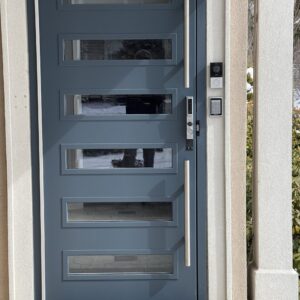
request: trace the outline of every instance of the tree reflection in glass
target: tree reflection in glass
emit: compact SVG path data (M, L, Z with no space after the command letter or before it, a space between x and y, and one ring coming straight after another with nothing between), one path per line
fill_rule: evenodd
M67 60L168 60L172 59L172 39L138 39L116 40L110 39L106 40L97 39L93 40L64 40L64 59Z

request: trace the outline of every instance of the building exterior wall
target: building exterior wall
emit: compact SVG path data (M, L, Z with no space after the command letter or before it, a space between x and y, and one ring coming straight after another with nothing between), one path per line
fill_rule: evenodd
M215 91L208 88L207 96L225 96L226 115L219 118L208 118L207 125L208 142L207 146L208 158L208 243L209 295L212 300L236 299L241 300L246 299L246 286L245 217L245 193L244 189L245 179L243 175L245 171L245 112L246 108L245 89L246 25L247 17L246 0L226 0L226 2L215 0L207 0L207 67L211 61L224 61L226 66L226 90ZM28 62L28 48L26 0L1 0L3 43L6 125L7 149L8 215L10 300L34 300L32 205L30 143L29 83ZM6 254L7 243L0 240L1 257ZM4 286L8 289L7 273L5 269L1 269ZM0 132L4 130L3 120L0 113ZM5 157L5 150L0 148L0 160ZM6 178L2 176L4 187ZM8 300L7 295L2 300ZM2 212L6 211L5 205Z
M229 263L232 267L232 283L231 290L232 300L238 300L247 299L247 273L246 228L246 152L247 108L246 100L245 71L247 67L247 40L248 14L248 0L231 0L230 19L230 34L229 43L230 47L229 80L230 84L229 88L230 116L229 120L230 132L230 174L231 180L229 189L231 192L231 203L230 208L231 224L226 225L231 227L231 232L230 239L226 239L232 250Z
M207 211L208 253L208 281L209 285L208 289L209 299L220 300L224 300L226 297L227 286L226 285L226 218L225 211L226 207L225 202L225 163L224 154L225 138L224 134L225 130L225 116L209 117L209 102L211 97L222 97L226 103L224 89L210 89L210 82L209 64L212 62L223 62L226 66L225 57L225 1L213 0L207 0L207 82Z
M247 40L248 0L229 0L222 2L215 0L207 0L207 63L215 61L225 61L225 88L220 90L214 90L209 88L209 73L207 73L208 78L207 87L208 109L209 113L209 97L224 97L224 117L208 117L207 141L208 173L208 234L209 294L209 299L220 299L241 300L247 298L246 208L246 97Z
M254 195L253 199L254 221L254 260L251 272L250 272L252 299L256 300L263 299L282 299L293 300L298 298L298 275L293 268L292 249L292 186L291 179L292 167L292 128L293 48L293 21L294 1L287 1L284 6L280 0L271 1L257 1L255 18L256 22L255 63L254 138Z
M34 300L34 277L33 270L34 266L33 239L32 179L30 119L29 67L28 48L27 13L27 1L21 0L0 1L3 60L4 90L5 98L5 124L6 146L7 178L8 230L9 284L9 300Z
M3 75L2 52L2 48L0 45L0 267L0 300L8 300L8 294L9 296L8 287L8 239L7 216L7 194L6 171L6 162L5 139L5 125L4 102ZM1 40L1 32L0 34L0 42Z

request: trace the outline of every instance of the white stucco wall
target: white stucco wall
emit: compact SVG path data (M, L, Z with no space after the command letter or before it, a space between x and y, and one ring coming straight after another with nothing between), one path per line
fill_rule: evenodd
M28 47L26 1L20 0L4 0L0 2L3 55L3 65L5 100L6 155L7 165L7 182L8 232L9 268L9 288L10 300L34 300L33 250L32 194L30 134L29 84L28 61Z
M0 267L0 300L7 300L9 295L8 288L8 239L7 216L7 193L6 170L5 131L4 96L3 83L2 60L0 60L0 124ZM0 57L2 57L2 48L0 48Z
M256 14L256 21L255 88L255 94L254 133L255 137L254 150L254 226L255 256L251 276L251 286L252 298L256 300L265 299L279 300L283 299L290 300L298 300L298 274L293 270L292 261L292 198L291 185L292 101L293 76L292 72L293 54L293 21L294 1L288 1L275 0L271 1L257 1Z
M208 274L209 290L209 299L224 300L226 295L226 250L225 203L225 171L224 148L224 116L214 117L209 117L209 98L216 96L224 97L224 89L210 89L209 66L210 62L225 62L225 1L213 0L208 0L207 3L207 117L207 191L208 247L208 261L209 269Z
M247 300L247 267L246 263L247 259L246 240L246 146L247 114L245 76L247 65L247 45L248 41L246 33L248 29L248 0L232 0L226 2L226 36L225 49L226 57L226 77L227 81L225 92L225 169L226 211L226 244L227 270L226 274L227 280L227 299L242 300Z

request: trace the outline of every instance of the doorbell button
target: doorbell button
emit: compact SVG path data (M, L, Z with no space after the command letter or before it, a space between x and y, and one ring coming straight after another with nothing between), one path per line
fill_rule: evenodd
M223 88L223 78L221 77L214 77L216 78L211 78L211 88L214 89L219 89Z
M211 98L210 101L210 115L213 116L221 116L223 113L223 104L222 106L223 99L221 97Z

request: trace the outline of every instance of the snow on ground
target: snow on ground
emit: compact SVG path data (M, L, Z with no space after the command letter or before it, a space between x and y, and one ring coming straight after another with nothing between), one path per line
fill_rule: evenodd
M253 93L253 86L250 84L248 82L246 88L247 86L247 93Z
M248 94L252 94L253 92L253 85L248 82L246 82L247 95ZM253 68L248 68L247 71L247 77L249 76L253 81L253 76L254 72Z
M300 88L295 88L294 91L294 107L300 109ZM251 77L253 80L254 73L254 69L251 67L247 69L247 75ZM253 93L253 85L252 85L247 82L246 85L248 95L249 93Z
M247 68L247 75L251 75L250 76L253 80L254 76L253 78L254 74L254 71L253 67L249 67L251 68Z
M300 89L298 88L299 89L294 89L294 107L300 109Z
M124 105L112 105L109 103L95 102L89 103L83 103L82 107L82 111L83 115L90 116L94 116L113 115L121 115L126 114L126 106Z

